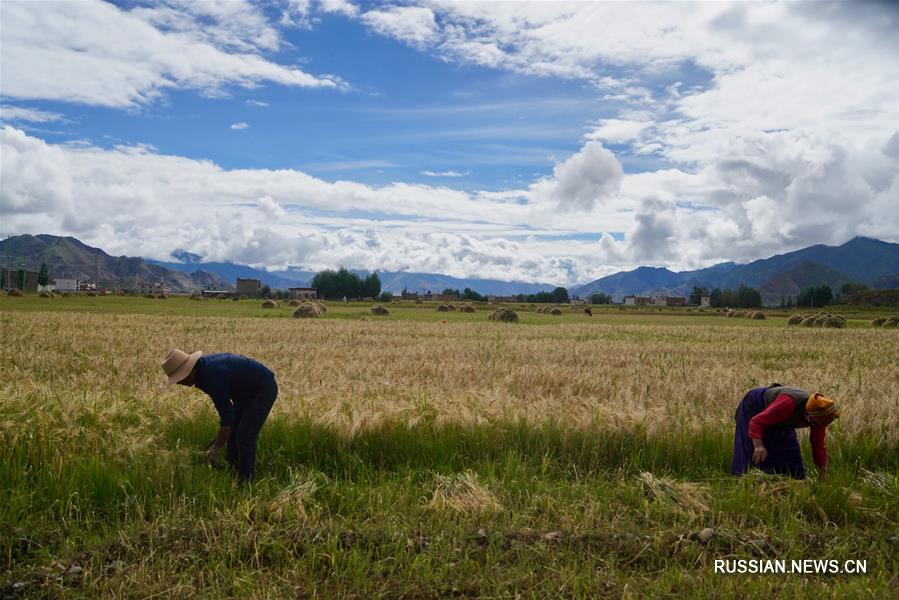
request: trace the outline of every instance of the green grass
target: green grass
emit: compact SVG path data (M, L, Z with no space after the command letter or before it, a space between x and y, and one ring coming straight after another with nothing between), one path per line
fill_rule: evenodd
M725 475L730 448L728 436L711 433L674 440L655 439L636 432L611 435L600 428L575 431L553 426L497 423L475 428L391 425L347 438L312 422L273 418L264 431L259 459L261 479L251 487L237 488L229 475L204 466L198 452L215 432L213 414L205 412L171 424L158 460L152 447L131 457L112 456L102 445L79 447L77 438L55 448L52 440L23 436L14 446L4 446L0 474L0 565L10 581L65 596L181 594L186 582L202 582L207 596L361 595L548 595L675 596L688 589L695 595L731 594L744 584L751 595L784 591L887 596L896 582L896 524L899 520L899 463L895 449L879 448L875 439L834 445L834 468L829 480L797 483L753 476L738 479ZM866 558L869 575L724 577L712 574L714 558ZM426 508L438 474L470 472L501 502L502 510L483 514L460 514ZM641 470L705 485L710 511L697 513L646 496L636 477ZM303 501L302 513L272 514L271 501L296 481L316 481L317 489ZM882 474L888 484L881 488L864 482L862 468ZM708 544L695 537L706 526L716 530ZM764 493L767 484L785 486L781 493ZM863 494L859 505L852 502L851 492Z

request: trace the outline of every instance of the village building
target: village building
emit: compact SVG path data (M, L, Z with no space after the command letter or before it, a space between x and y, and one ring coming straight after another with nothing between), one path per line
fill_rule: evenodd
M243 279L238 277L236 280L236 292L238 296L242 297L257 298L261 296L262 283L260 279Z
M648 297L640 296L624 296L624 302L625 306L641 306L648 305L652 304L652 298Z
M317 292L316 288L302 287L292 287L288 289L288 299L305 300L314 300L317 296Z
M55 278L54 283L55 291L60 292L74 292L78 291L79 280L74 278Z

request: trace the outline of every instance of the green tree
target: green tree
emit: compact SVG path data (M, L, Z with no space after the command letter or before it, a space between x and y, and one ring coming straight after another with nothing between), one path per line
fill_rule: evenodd
M42 263L38 274L37 283L41 286L47 286L49 283L49 279L48 268L46 263Z
M720 308L726 306L723 292L720 288L716 288L711 291L710 296L710 303L711 307Z
M569 301L569 295L567 289L563 287L556 287L550 294L551 302L559 304L568 303Z
M262 297L267 298L271 298L272 292L272 291L271 287L267 285L263 285L261 288L261 293Z
M392 292L386 291L382 291L378 297L381 302L392 302L394 296Z
M593 293L589 298L589 302L594 305L603 304L612 304L612 299L611 295L603 293Z
M823 307L829 305L833 300L833 293L831 288L825 284L806 288L799 294L797 300L797 306L810 307Z
M461 294L461 298L465 300L476 301L486 301L487 297L471 289L466 287Z
M459 291L455 289L449 288L447 288L442 291L442 295L454 295L458 297L462 296L461 295Z
M697 306L701 304L701 297L708 295L706 288L697 286L694 286L689 296L688 301L689 304Z
M16 276L18 290L19 289L24 291L25 287L26 277L26 271L23 269L19 269L17 272L17 278Z
M363 286L364 290L362 295L365 297L376 298L381 294L381 282L377 273L373 272L364 279Z
M760 293L753 288L741 284L736 293L736 306L743 308L760 308L762 305L762 301Z

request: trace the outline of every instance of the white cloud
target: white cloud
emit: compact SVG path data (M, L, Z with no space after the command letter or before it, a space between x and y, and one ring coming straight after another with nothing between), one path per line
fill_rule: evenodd
M320 10L327 13L338 13L349 17L353 17L357 15L359 11L357 6L347 0L320 0L319 5Z
M595 140L618 144L635 140L640 138L645 131L655 125L650 121L640 121L625 119L602 119L597 124L596 128L584 137L589 140Z
M31 108L8 105L0 105L0 120L10 123L24 122L37 123L53 122L65 120L63 116L58 113L39 110Z
M603 147L600 142L591 141L586 143L580 151L554 167L553 177L536 182L532 188L533 195L539 200L549 200L557 203L558 207L564 210L591 211L597 202L616 193L621 183L624 173L621 165L612 153Z
M169 89L178 88L196 89L209 94L220 93L227 84L248 87L265 82L297 87L338 88L345 86L338 78L312 75L298 68L285 66L266 60L258 51L277 49L281 43L278 32L270 27L260 9L246 2L199 2L170 0L150 8L135 8L129 11L99 0L86 0L78 2L0 2L0 12L4 25L0 59L3 76L3 96L10 98L56 100L112 107L130 107L152 101Z
M384 9L372 10L361 15L362 21L378 33L398 39L416 46L422 46L434 42L438 39L438 27L433 13L429 8L412 6L395 6Z
M248 123L244 122L237 122L230 125L230 129L235 130L243 130L249 128L250 126Z
M460 171L450 170L437 172L428 170L420 171L420 174L425 176L432 177L437 177L454 178L465 177L469 175L471 171Z
M269 103L263 101L259 101L250 99L246 101L246 105L254 107L268 107Z

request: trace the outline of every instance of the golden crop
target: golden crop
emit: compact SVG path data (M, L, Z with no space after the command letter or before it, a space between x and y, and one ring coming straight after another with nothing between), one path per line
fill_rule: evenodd
M501 419L557 422L570 427L642 428L651 435L683 435L705 428L730 428L735 408L747 388L776 381L820 391L838 400L844 412L835 427L839 436L873 436L893 444L899 437L899 334L875 329L813 330L795 328L731 326L684 318L682 324L616 323L615 318L554 325L509 325L497 323L278 319L59 313L5 313L4 318L0 434L13 437L27 434L40 421L60 439L94 432L99 442L131 453L158 441L156 433L170 420L187 416L209 402L201 392L182 388L163 389L159 361L172 346L191 351L242 353L260 360L275 370L281 391L272 418L284 419L305 416L349 434L389 421L475 424Z

